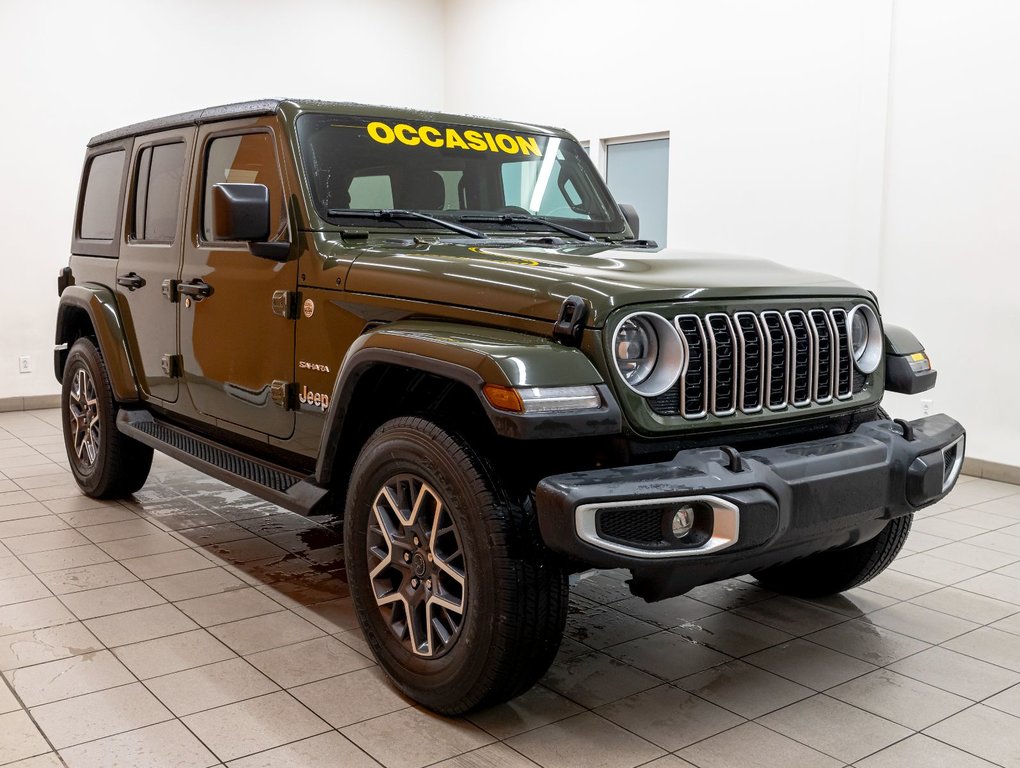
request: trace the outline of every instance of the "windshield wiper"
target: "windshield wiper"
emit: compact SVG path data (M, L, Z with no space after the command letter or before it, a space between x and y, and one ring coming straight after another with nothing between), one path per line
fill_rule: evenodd
M411 219L426 221L436 224L453 231L478 239L486 239L487 235L480 231L434 216L417 211L402 209L377 209L373 210L343 209L329 209L326 214L331 217L360 218L368 218L380 221Z
M466 215L458 217L458 221L465 221L481 223L522 224L530 223L539 224L584 241L595 242L596 238L589 234L538 216L506 214L495 214L493 215Z

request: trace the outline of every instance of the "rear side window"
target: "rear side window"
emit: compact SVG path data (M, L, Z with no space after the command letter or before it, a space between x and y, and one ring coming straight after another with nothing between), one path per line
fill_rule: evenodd
M182 142L145 148L139 155L136 181L132 235L134 239L142 241L172 243L177 232L180 191L184 168L185 146Z
M272 137L267 133L252 133L242 135L214 138L208 146L204 186L204 198L203 235L205 241L212 241L212 186L218 183L259 183L269 188L271 232L281 233L285 225L283 202L283 188ZM270 239L277 239L272 233Z
M79 238L91 240L113 240L117 224L116 220L125 159L124 149L95 156L90 161L86 179L84 198L79 228Z

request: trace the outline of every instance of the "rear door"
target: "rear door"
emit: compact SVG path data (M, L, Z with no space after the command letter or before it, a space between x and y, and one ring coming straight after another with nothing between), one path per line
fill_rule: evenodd
M147 399L173 403L178 399L179 387L173 366L178 355L176 298L171 289L180 272L184 234L182 209L187 198L187 183L196 129L191 127L140 137L134 143L126 208L127 235L120 249L116 290L119 308L124 321L140 388Z
M281 262L252 256L245 243L212 242L211 190L214 183L256 183L268 186L271 206L271 240L289 241L285 188L280 168L276 123L272 117L199 126L196 142L196 161L189 214L190 234L184 248L181 286L197 286L205 295L179 293L180 337L184 379L193 404L202 415L228 428L232 425L277 438L288 438L294 429L294 412L280 392L293 393L295 320L279 312L280 302L274 303L274 295L297 291L298 273L296 258Z

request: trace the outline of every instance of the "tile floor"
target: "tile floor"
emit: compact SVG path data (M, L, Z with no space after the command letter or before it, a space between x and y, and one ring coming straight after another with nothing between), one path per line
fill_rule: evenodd
M441 719L414 706L386 684L359 634L344 584L340 543L330 531L158 456L149 484L130 503L98 502L80 495L66 470L56 410L0 415L0 764L36 768L59 766L201 767L376 766L403 768L631 767L856 766L862 768L1020 766L1020 487L965 477L948 500L919 514L905 552L883 576L838 598L807 602L774 595L743 579L707 586L670 601L650 605L629 595L620 572L602 573L574 589L561 656L539 686L512 703L459 720Z

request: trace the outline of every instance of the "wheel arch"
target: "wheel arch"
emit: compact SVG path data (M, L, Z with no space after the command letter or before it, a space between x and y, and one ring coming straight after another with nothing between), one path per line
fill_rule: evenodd
M390 324L360 336L349 349L337 377L321 439L315 482L327 487L339 479L343 483L361 444L376 426L393 416L432 413L460 423L465 430L481 438L537 439L619 433L622 422L619 408L595 367L579 349L562 346L549 339L514 332L448 323L425 321ZM596 385L603 397L603 407L586 413L520 414L494 409L482 393L486 383L510 387ZM438 393L438 408L430 410L422 405Z
M105 361L114 395L118 402L137 401L139 396L124 330L113 292L107 287L89 283L67 286L61 294L57 312L54 359L54 374L58 381L62 380L68 352L74 341L83 336L94 338Z

